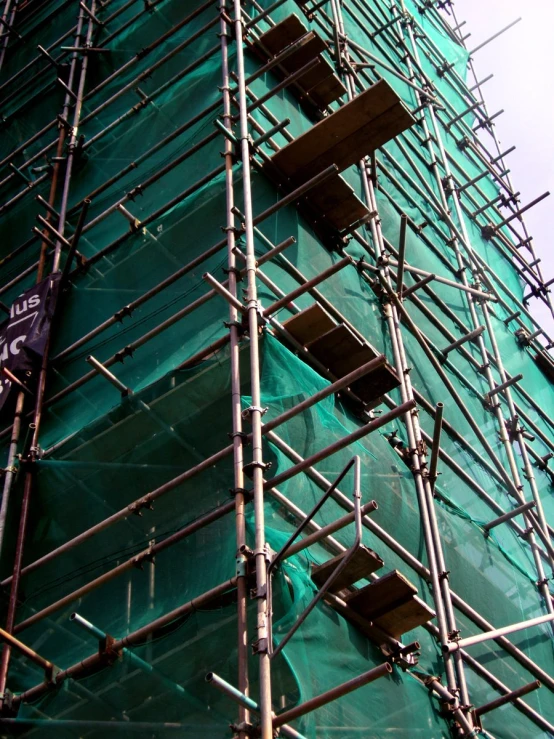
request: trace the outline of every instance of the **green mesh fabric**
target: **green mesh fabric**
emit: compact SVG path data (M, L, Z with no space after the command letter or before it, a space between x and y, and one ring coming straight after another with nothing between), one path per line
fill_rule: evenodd
M226 204L219 134L172 169L170 164L212 133L222 105L202 116L204 109L222 99L219 22L202 31L217 15L215 3L104 84L109 77L200 5L169 0L146 4L112 0L97 12L108 22L97 31L94 43L111 51L91 56L80 130L85 140L71 180L67 236L75 229L83 198L94 193L79 248L91 265L73 279L56 324L40 438L45 455L38 463L23 564L37 559L228 445L231 426L229 346L224 345L191 369L179 366L227 333L228 305L216 295L129 353L124 350L207 292L204 272L223 282L228 259L224 246L150 300L59 360L55 356L222 239ZM21 706L18 727L6 726L0 733L64 737L116 735L126 730L140 736L225 738L238 712L234 703L203 680L212 671L235 685L237 672L236 601L232 598L175 621L94 674L63 684L35 703ZM436 513L452 590L496 627L543 615L533 554L527 541L506 525L484 537L483 525L508 508L513 505L497 467L408 329L402 332L414 388L432 405L443 401L446 424L440 443L453 462L441 462L436 490ZM49 197L50 177L39 170L55 154L56 124L27 145L12 160L32 183L31 188L7 166L7 157L59 114L65 92L44 57L14 83L8 80L34 57L39 43L64 65L75 42L77 3L61 3L55 13L48 3L22 23L26 43L14 43L2 70L4 130L0 143L2 209L0 215L1 300L7 304L35 281L40 243L29 232L41 208L33 196ZM235 519L231 512L136 567L130 567L18 633L18 637L63 669L97 651L97 641L68 618L75 611L115 639L124 636L234 576L236 565ZM128 516L22 578L17 624L114 569L231 498L234 459L230 455L160 497L152 508ZM433 739L451 736L449 722L423 682L430 674L445 680L440 644L424 627L402 635L403 643L420 642L419 665L395 672L297 720L293 727L310 739L410 737ZM362 540L385 560L381 575L397 569L417 587L420 599L433 608L423 530L412 473L387 440L393 432L407 444L403 423L398 419L315 465L318 472L331 483L354 454L361 455L363 503L375 499L379 505ZM469 243L463 257L482 260L485 278L502 300L492 305L492 323L507 372L525 376L511 391L529 432L534 461L551 451L554 399L551 382L514 335L518 323L503 321L516 309L530 327L521 302L525 290L505 244L483 238L482 225L501 220L497 212L475 221L466 217L500 192L488 176L463 197ZM456 282L458 267L420 124L379 149L377 202L384 238L396 248L401 212L422 230L408 230L406 262ZM319 605L272 664L274 709L289 708L384 662L383 654L357 628L324 603ZM480 174L482 166L470 149L458 146L474 116L447 130L444 123L469 105L464 90L468 52L447 35L438 15L406 0L406 9L426 43L421 66L438 90L445 111L436 111L453 177L460 184ZM293 204L260 223L255 245L257 257L291 236L296 242L260 270L285 294L299 286L291 265L310 280L339 260ZM384 77L410 110L418 105L414 89L383 65L409 75L394 29L374 35L391 17L390 4L379 0L344 0L342 7L347 37L370 52L376 65L366 71L371 82ZM261 389L266 421L327 386L328 381L282 343L279 332L266 325L261 336ZM349 265L319 285L317 289L378 352L394 357L380 299L361 270ZM404 304L436 355L472 325L466 296L452 286L435 281ZM304 459L362 425L343 397L333 395L276 429L277 435ZM315 545L283 563L274 580L275 642L281 639L316 592L310 568L330 558L326 547ZM450 354L443 368L497 457L508 469L495 418L482 399L489 388L476 366L482 358L472 343ZM291 90L283 89L252 115L265 130L288 117L293 137L311 129L315 121ZM512 690L532 681L533 675L493 641L467 648L472 656ZM484 717L485 736L503 739L550 736L510 704ZM511 635L512 642L548 674L554 674L551 628L545 624ZM266 538L276 552L299 522L267 491L265 499ZM301 511L308 512L323 494L322 485L303 472L277 488ZM270 13L276 23L293 13L334 47L330 4L308 19L296 2L288 0ZM89 354L104 362L119 353L112 371L135 393L124 398L102 377L96 376L57 400L55 396L87 374ZM23 482L22 470L15 481L0 569L4 578L11 574ZM14 652L7 687L16 694L44 679L38 668ZM253 211L256 216L283 196L262 172L252 175ZM466 667L470 699L478 706L500 695L480 675ZM268 480L295 463L277 444L264 440ZM525 697L526 703L554 724L554 695L547 686ZM533 468L547 520L554 511L551 476L537 464ZM239 344L243 408L251 404L248 337ZM334 522L346 509L332 498L314 518L320 526ZM275 315L279 324L316 301L305 293ZM249 90L260 98L282 79L271 71L253 81ZM462 636L478 633L480 628L458 608L455 614ZM342 174L360 198L365 196L359 172L354 166ZM113 728L62 726L61 721L113 721ZM374 263L373 255L352 239L345 252ZM251 696L259 695L257 659L249 659ZM259 280L262 308L281 297ZM256 601L248 601L249 640L255 641ZM242 169L235 164L235 201L242 210ZM333 534L343 547L353 544L351 525ZM422 430L432 436L434 419L420 406ZM270 6L270 0L244 4L249 17ZM254 513L247 505L247 542L253 547ZM260 59L246 52L246 75L259 69ZM120 201L140 224L134 227L115 206ZM352 474L340 485L345 497L352 499ZM159 143L190 121L196 121L164 146ZM393 536L407 552L402 558L386 537ZM196 39L165 61L164 57L196 34ZM151 184L139 187L166 166L168 172ZM369 225L358 231L374 249ZM451 73L439 72L444 60L453 65ZM230 45L230 66L236 69L234 44ZM287 139L279 132L272 138L282 147Z

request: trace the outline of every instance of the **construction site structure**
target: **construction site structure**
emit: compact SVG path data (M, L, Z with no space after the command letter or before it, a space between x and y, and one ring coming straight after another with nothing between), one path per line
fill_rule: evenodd
M554 529L553 340L530 313L530 300L552 306L550 288L522 214L549 194L524 203L509 177L509 153L501 148L474 64L454 2L446 0L3 0L0 5L0 433L2 439L0 529L0 736L110 737L125 733L146 737L347 739L405 737L554 738Z

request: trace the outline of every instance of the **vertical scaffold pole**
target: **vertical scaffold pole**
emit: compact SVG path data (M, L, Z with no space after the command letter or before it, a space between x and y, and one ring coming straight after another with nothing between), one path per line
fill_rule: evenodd
M48 202L49 206L54 207L58 188L58 181L62 167L64 147L67 135L67 128L64 121L67 121L72 100L72 96L67 92L65 96L64 103L58 125L59 131L58 140L56 148L55 160L52 167L52 177ZM39 261L37 271L37 283L43 279L49 245L46 240L42 241L39 257ZM71 56L69 76L67 83L68 90L73 90L73 85L78 57L78 51L73 51ZM84 12L81 8L78 18L75 35L74 47L80 47L81 35L84 22ZM49 223L52 219L52 212L47 208L46 219ZM49 234L45 229L43 233L45 237Z
M17 397L14 418L4 482L0 511L0 558L2 553L7 513L11 491L15 475L14 465L17 453L21 430L25 396L24 391L20 391Z
M79 80L77 87L71 132L67 147L67 156L63 189L61 202L59 210L58 232L64 236L69 196L69 191L78 142L78 133L84 97L89 59L88 49L92 44L92 36L94 28L94 23L89 14L87 33L85 39L83 56ZM57 240L53 261L52 272L57 272L60 268L61 252L62 246L61 242ZM91 9L94 17L96 7L96 0L92 0Z
M471 258L469 237L458 194L453 185L453 179L444 149L441 133L432 106L428 106L428 111L446 175L447 186L451 194L463 241L461 243L454 232L452 243L460 268L464 263L460 252L459 243L466 247L472 270L473 283L480 288L480 268ZM496 418L500 438L506 453L512 479L518 492L517 501L521 504L526 502L523 493L524 487L500 403L494 401L492 410ZM477 327L481 323L477 314L476 305L480 305L494 357L502 383L507 379L490 318L490 311L487 301L478 301L466 293L472 326ZM552 604L547 585L542 560L533 530L534 519L533 514L527 513L526 519L529 530L528 540L533 553L540 589L547 609L552 613ZM481 354L485 377L491 391L496 387L483 334L476 339ZM540 517L542 509L532 470L526 472ZM516 416L510 389L506 388L504 392L512 419ZM526 447L518 423L513 435L519 446ZM469 285L464 269L460 273L463 284ZM544 518L541 527L545 536L549 537ZM446 198L442 183L440 193ZM524 462L527 455L525 449Z
M14 628L23 558L32 493L34 485L35 463L38 457L38 443L42 414L48 367L50 342L48 338L43 355L35 400L32 433L24 479L24 485L14 559L13 571L8 604L5 629L8 633L12 633ZM0 702L4 700L11 650L8 644L4 644L0 660ZM82 6L79 12L75 37L75 46L79 47L85 16ZM78 54L74 53L72 59L67 87L72 91ZM53 205L57 187L57 170L53 174L53 181L50 193L51 200ZM37 275L37 282L41 279L45 261L41 255ZM84 79L86 75L86 66L82 66L79 87L84 86ZM67 116L71 96L66 94L64 105L64 112ZM58 148L63 147L64 137L60 134ZM92 31L92 21L89 17L89 38ZM69 179L71 174L66 172L66 183ZM94 12L95 0L91 3Z
M0 53L0 71L3 65L7 50L17 9L18 0L14 0L12 8L12 0L6 0L2 16L2 28L5 34L1 44Z
M433 587L433 593L442 644L448 642L450 633L455 629L455 622L437 524L434 512L432 492L429 479L423 473L427 465L427 461L416 409L406 414L405 422L409 440L411 465L415 481L426 544ZM409 377L409 371L404 350L399 319L394 306L389 299L385 301L384 308L385 317L389 328L398 375L401 381L402 402L413 399L413 391ZM463 668L460 661L455 674L452 661L444 660L449 689L456 697L461 696L464 707L467 706ZM373 182L369 178L365 167L361 162L360 169L369 209L377 212L377 204ZM372 219L370 226L378 260L384 249L384 244L379 219ZM341 37L344 41L344 53L347 53L347 43L338 3L332 0L333 16L341 31ZM348 73L346 79L349 99L354 95L353 81ZM384 265L382 272L388 286L392 289L388 268ZM467 730L472 728L470 720L463 714ZM456 673L460 684L459 690L456 678ZM352 65L346 65L348 70Z
M257 633L257 650L259 661L260 694L258 703L260 707L260 726L262 739L273 739L270 660L268 648L267 557L265 536L263 477L264 470L261 427L263 411L261 407L258 332L259 309L256 282L256 260L255 256L251 186L250 156L244 62L242 9L240 0L234 0L235 26L240 124L240 142L243 180L244 222L246 245L247 307L250 346L251 399L250 418L252 429L252 466L255 542L254 554L256 567Z
M438 566L440 571L440 584L443 595L448 627L450 634L457 632L455 615L450 591L450 587L442 545L436 516L432 482L428 476L423 481ZM465 709L468 721L471 721L467 707L470 703L465 676L464 667L461 659L455 658L456 672L460 691L451 690L457 696ZM429 151L433 173L440 180L438 172L438 166L434 152L425 116L423 116L422 121L424 136ZM409 22L405 26L410 43L411 51L417 64L421 67L412 27ZM408 55L406 62L408 69L408 74L411 79L415 79L415 71ZM400 11L406 17L406 8L404 0L400 0ZM418 106L425 102L417 90L415 93ZM443 199L443 207L446 211L442 187L438 187ZM419 422L417 418L415 422L420 435ZM407 383L411 384L411 379L407 375ZM404 38L403 33L400 38Z
M233 304L229 303L230 360L234 486L237 557L237 594L237 648L238 690L245 695L249 696L248 665L247 597L246 560L243 553L246 542L245 522L244 465L242 430L239 342L239 312ZM228 290L236 299L237 295L237 269L235 251L236 242L235 233L233 164L234 146L230 139L224 135L224 149L226 192L226 225L228 272ZM226 0L221 0L220 11L222 16L220 25L221 41L222 71L223 123L228 130L232 131L231 97L228 48L231 35L228 25L223 16L226 10ZM239 725L245 725L249 719L249 710L243 705L239 703ZM245 730L238 730L238 739L248 739Z
M441 133L432 104L428 102L425 109L430 118L442 165L446 173L445 182L441 178L437 162L434 170L444 210L448 214L448 194L451 194L460 228L459 235L450 218L447 219L451 230L451 242L460 270L460 278L463 284L467 286L468 282L460 249L460 244L465 248L471 268L475 287L480 288L480 269L474 258L459 197L444 148ZM500 438L504 447L515 488L518 492L517 500L521 504L525 503L522 482L500 403L496 401L493 405L493 412L496 417ZM493 353L502 382L506 379L493 330L487 301L478 301L465 292L473 328L479 327L480 323L475 305L480 303ZM526 517L529 532L528 539L533 555L538 576L539 588L548 611L552 614L553 608L546 581L541 557L533 529L533 515L529 512ZM496 387L483 334L476 339L482 358L484 374L491 390ZM544 516L541 517L542 509L532 470L529 464L530 473L526 470L539 514L539 525L543 528ZM415 59L419 64L419 56L413 33L409 27L408 31ZM511 400L511 393L508 387L505 392L512 418L516 416ZM517 423L513 436L526 447ZM426 130L426 138L431 152L432 162L436 162L431 140ZM548 531L544 529L543 534L548 538ZM529 462L525 449L524 458Z

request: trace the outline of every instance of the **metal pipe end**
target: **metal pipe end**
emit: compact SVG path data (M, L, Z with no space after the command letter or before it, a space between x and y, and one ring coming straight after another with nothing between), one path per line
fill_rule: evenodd
M444 408L444 403L440 402L437 402L436 405L436 407L440 409Z
M214 673L212 672L208 672L205 676L205 681L209 683L210 683L213 681Z
M70 614L69 619L71 621L77 620L76 619L78 614L75 612L74 612Z
M383 664L387 665L386 666L386 670L388 673L392 673L393 671L393 667L391 663L387 662Z

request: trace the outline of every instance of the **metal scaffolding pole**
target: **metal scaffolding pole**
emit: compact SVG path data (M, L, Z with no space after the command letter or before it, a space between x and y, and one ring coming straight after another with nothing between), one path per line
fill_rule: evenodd
M197 0L189 10L149 0L135 11L130 0L106 17L110 0L86 0L78 4L78 24L51 43L0 86L7 112L3 125L22 121L0 185L6 195L0 213L16 220L38 190L40 228L0 260L7 268L0 294L12 295L37 268L38 280L63 268L63 321L71 321L86 294L115 284L115 303L99 298L83 325L65 332L52 359L48 340L31 413L23 390L17 395L13 424L0 433L8 445L0 518L0 552L14 497L19 453L22 502L12 575L0 582L10 590L0 674L3 730L111 731L206 731L182 721L160 724L141 720L140 707L112 714L110 721L81 720L43 705L29 718L11 718L22 704L34 704L66 681L91 676L128 654L148 673L163 659L182 655L204 636L201 628L165 651L159 642L195 612L227 608L225 617L210 616L213 634L233 623L237 640L225 645L225 673L214 663L206 680L238 705L234 736L305 738L290 723L391 672L393 662L411 672L420 648L353 611L348 598L381 577L366 573L346 592L326 592L334 577L354 560L365 528L429 585L435 622L422 626L437 640L443 664L440 680L426 667L412 674L440 703L456 737L474 737L482 730L481 716L509 703L547 733L552 728L546 717L521 700L541 683L554 693L553 677L505 637L513 631L552 622L554 607L545 570L554 570L554 531L547 521L540 475L548 481L552 421L505 356L497 321L526 330L527 346L542 354L543 333L512 288L483 257L479 232L491 239L486 247L513 264L513 278L552 305L504 163L489 113L435 39L436 32L458 39L436 7L453 12L450 1L414 0L414 18L404 0L314 0L300 3L293 22L282 0ZM121 616L127 636L115 640L100 630L100 649L60 671L39 655L52 630L62 632L58 612L80 598L94 609L119 577L150 563L143 580L146 608L155 608L163 560L154 568L154 556L187 539L205 556L223 531L233 553L233 577L136 629L137 583L126 581ZM136 439L137 458L149 464L148 443L167 443L181 466L110 504L28 554L30 512L39 458L62 464L93 454L97 436L116 438L119 424ZM499 551L499 539L490 530L517 535L536 566L537 588L548 614L497 629L450 586L448 565L450 543L440 527L439 507L460 505L451 485L440 486L442 464L492 513L465 522L485 551ZM328 161L307 178L274 164L304 125L320 132L333 116L383 77L417 118L414 127L358 161L359 184ZM377 504L360 505L362 456L357 459L354 503L332 483L313 467L349 446L396 420L403 426L393 455L413 476L413 513L421 528L421 555L369 517ZM310 694L292 698L285 667L295 673L294 631L309 637L309 613L315 606L362 631L384 654L342 683L333 679ZM298 607L299 618L273 651L272 621L282 590L296 591L285 566L277 584L270 581L275 562L304 552L298 562L318 560L316 544L343 558L336 571ZM69 0L43 12L41 1L5 0L0 16L0 66L58 16ZM270 342L280 341L330 384L308 392L292 377L290 399L274 406L264 396ZM362 344L366 359L342 373L292 328L316 313L322 322ZM283 438L313 417L308 410L339 392L335 413L357 414L349 429L305 439L305 454L273 431L284 423ZM202 377L191 422L226 407L229 443L221 440L223 416L211 428L209 453L180 431L179 403ZM497 659L512 658L538 680L511 691L463 648L494 638ZM46 670L46 680L14 696L6 689L11 646ZM339 186L370 214L339 230L312 200L324 196L331 208ZM174 528L164 530L158 510L144 528L131 519L180 486L195 493L195 513L183 520L189 502L179 491L170 502ZM303 512L306 482L325 491L346 513L317 523ZM196 250L165 239L174 226L178 241L188 241L188 212L203 207L214 195L219 198ZM396 375L397 387L369 404L352 384L386 371ZM26 125L32 109L55 90L63 113L35 133ZM444 405L409 373L418 354L448 392ZM111 560L86 562L103 532L122 547L124 529L133 535ZM500 697L481 705L465 683L468 668L500 692ZM100 358L129 331L129 343L82 375L77 351L85 347ZM217 296L208 329L188 352L185 338L208 312L195 311ZM179 360L170 363L153 340L174 325ZM82 401L94 426L63 429L63 419ZM78 700L110 704L111 675L98 691L79 687ZM72 470L69 482L87 501L104 471L91 473L91 485ZM149 249L151 273L130 287L124 278L127 264L138 270ZM268 475L267 441L292 462ZM355 521L355 545L349 548L331 535ZM387 337L375 340L371 320L356 302L366 300ZM319 104L314 91L322 81L343 95ZM499 155L491 154L472 128L472 119L492 137ZM28 596L40 595L39 605L21 603L22 578L30 574ZM460 613L483 633L460 636ZM294 534L273 561L273 536ZM288 32L300 23L304 35L278 38L284 13ZM179 696L191 674L165 686ZM498 183L500 195L491 202L484 179ZM465 397L485 407L486 428ZM54 393L45 397L51 368L59 381ZM225 481L211 481L231 473L231 499L225 499ZM120 45L140 27L140 45ZM512 237L533 254L530 263L511 242ZM56 566L71 567L66 579L53 579ZM138 133L131 154L117 148ZM45 599L36 583L41 581L56 592ZM157 370L149 376L149 353L156 354ZM208 377L222 385L212 400ZM96 406L96 388L107 383L107 391ZM455 412L470 426L469 438L457 422ZM151 710L166 698L153 690ZM113 454L105 463L132 467ZM50 448L43 454L38 441L47 434ZM111 370L131 357L130 371ZM400 215L399 242L390 223ZM300 213L285 226L287 215L298 204ZM318 262L316 247L334 252ZM145 650L145 661L128 650L135 646ZM475 470L455 456L457 445ZM97 376L90 395L79 390ZM87 167L99 154L105 167ZM318 734L322 713L310 718ZM150 342L151 352L132 353ZM305 528L309 535L289 546ZM123 682L134 678L127 664ZM86 223L90 197L94 214Z

